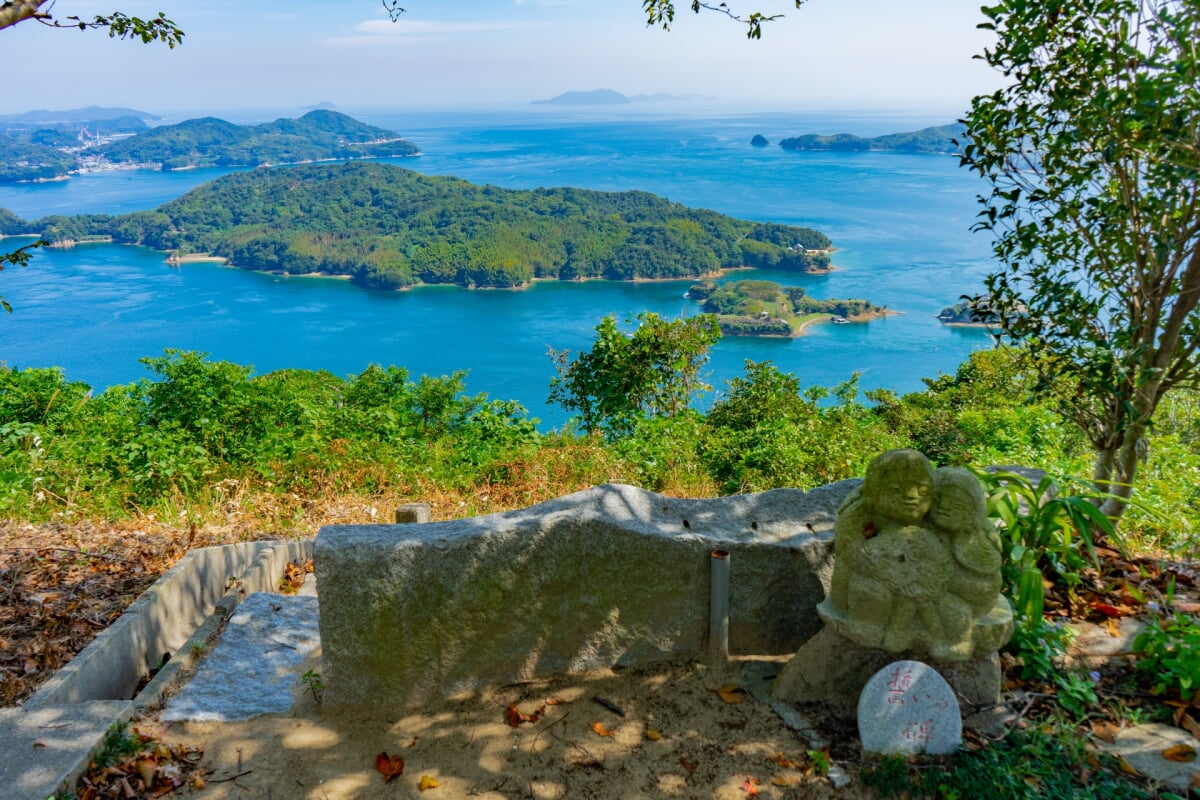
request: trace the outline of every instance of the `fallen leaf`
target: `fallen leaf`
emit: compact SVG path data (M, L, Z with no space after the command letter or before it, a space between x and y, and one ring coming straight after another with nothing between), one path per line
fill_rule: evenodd
M1107 617L1114 618L1125 616L1132 613L1132 609L1125 609L1102 602L1094 601L1089 604L1093 610Z
M1190 778L1190 785L1192 789L1196 790L1200 790L1200 772L1192 772Z
M784 756L783 752L778 752L774 758L774 763L783 768L788 769L794 768L796 766L795 762L788 759Z
M745 700L747 693L745 689L734 684L727 684L715 690L723 702L729 704L735 704L743 702Z
M434 778L428 775L422 775L418 785L419 790L423 792L428 790L437 788L440 786L440 782Z
M377 769L383 777L386 783L390 783L394 779L402 774L404 770L404 761L402 757L398 755L388 756L386 752L380 752L376 758L375 765Z
M201 775L197 774L192 776L191 781L191 788L195 790L202 790L206 788L207 784Z
M1194 761L1197 756L1196 750L1191 746L1184 744L1178 744L1167 749L1162 752L1162 756L1168 760L1180 763L1188 763Z
M1124 772L1128 774L1138 776L1140 774L1137 769L1132 766L1124 757L1118 755L1117 760L1119 768Z
M32 745L34 749L44 748L48 746L46 742L41 740L36 740Z
M757 796L759 793L759 788L760 782L757 778L751 777L747 777L742 787L745 792L750 796Z
M613 731L609 730L600 722L593 722L589 729L601 737L611 737L614 735Z
M1117 736L1120 730L1118 726L1107 720L1100 720L1092 723L1093 734L1098 738L1109 743L1114 743Z
M530 714L523 713L514 703L510 703L507 707L505 713L506 722L512 727L518 727L523 723L536 723L544 713L545 706L541 707Z
M136 760L136 771L141 778L145 787L149 788L153 786L156 773L157 773L158 765L155 759L147 757L141 757Z
M699 761L689 761L686 757L681 755L678 760L681 766L682 766L689 776L693 775L699 765Z
M1195 738L1200 739L1200 726L1190 715L1185 713L1178 722L1179 726L1188 731Z
M555 698L545 698L544 704L548 706L553 706L557 705L562 704L562 700Z
M655 729L651 728L647 728L645 732L645 736L647 740L654 741L659 741L663 738L661 732Z
M1119 620L1110 618L1105 620L1105 628L1110 637L1119 638L1122 634Z
M1200 603L1177 601L1172 604L1173 609L1186 614L1194 614L1200 612Z
M796 785L800 781L800 777L790 776L774 776L771 781L772 786L785 787Z

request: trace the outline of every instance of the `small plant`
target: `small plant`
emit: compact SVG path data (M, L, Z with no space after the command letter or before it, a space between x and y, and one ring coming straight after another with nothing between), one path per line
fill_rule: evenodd
M1100 674L1096 671L1085 676L1075 672L1068 673L1059 673L1054 676L1054 682L1058 688L1057 699L1060 706L1066 711L1077 718L1086 716L1090 708L1098 704L1099 700L1095 690L1096 683L1100 680Z
M324 685L320 674L311 669L302 674L302 679L311 693L315 702L320 703L322 699Z
M829 773L831 766L830 756L826 750L806 750L806 755L812 763L813 771L818 775L824 776Z
M116 764L137 753L141 750L145 742L137 733L131 730L127 721L123 721L112 724L105 735L102 744L93 761L97 767L102 768Z
M1155 692L1174 692L1182 699L1189 699L1200 687L1200 624L1195 617L1184 614L1177 614L1170 618L1164 619L1154 618L1150 624L1134 641L1132 650L1139 656L1134 668L1140 673L1150 677Z
M1034 679L1047 683L1053 682L1058 674L1058 665L1077 634L1075 629L1060 623L1047 621L1041 616L1034 618L1020 617L1006 649L1020 660L1022 666L1021 675L1022 680Z
M1041 618L1044 608L1044 579L1048 577L1056 584L1065 584L1069 591L1080 582L1079 572L1089 561L1098 566L1094 535L1098 533L1115 542L1116 534L1113 521L1103 514L1093 501L1106 496L1101 494L1066 494L1063 487L1047 474L1036 485L1024 476L1011 472L977 473L988 494L988 513L998 524L1004 543L1004 562L1003 571L1006 593L1014 603L1017 614L1032 623Z
M904 757L897 755L885 757L871 765L864 767L861 777L864 785L875 790L883 797L892 797L904 795L913 787L913 779L910 775L908 762Z

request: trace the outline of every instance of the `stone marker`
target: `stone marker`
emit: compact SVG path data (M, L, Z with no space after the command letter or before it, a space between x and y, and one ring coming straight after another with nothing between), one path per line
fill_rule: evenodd
M962 743L962 723L957 701L949 685L936 670L921 662L904 660L891 663L870 678L859 697L858 710L858 726L863 750L869 753L885 755L926 753L936 755L954 753Z
M395 511L395 520L396 524L428 523L432 521L431 510L429 503L408 503L397 507Z

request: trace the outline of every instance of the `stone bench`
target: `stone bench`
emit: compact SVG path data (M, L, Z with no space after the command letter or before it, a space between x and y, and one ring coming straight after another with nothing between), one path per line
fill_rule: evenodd
M706 654L708 645L710 552L716 548L731 552L729 644L732 654L791 654L821 627L814 607L825 598L832 568L833 528L839 503L859 481L848 480L806 492L784 489L759 494L700 500L673 499L622 484L597 487L522 510L447 522L414 525L324 526L314 549L327 701L338 704L408 705L506 683L568 672Z

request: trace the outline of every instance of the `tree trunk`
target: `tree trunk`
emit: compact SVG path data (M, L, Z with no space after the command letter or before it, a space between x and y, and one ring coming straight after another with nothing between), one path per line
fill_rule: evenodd
M1097 454L1096 483L1099 490L1113 496L1104 499L1100 510L1116 524L1127 508L1138 466L1144 455L1146 429L1143 423L1133 423L1126 432L1120 446L1114 449L1101 451Z

